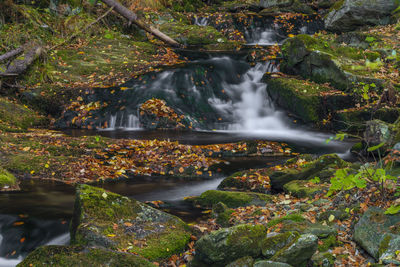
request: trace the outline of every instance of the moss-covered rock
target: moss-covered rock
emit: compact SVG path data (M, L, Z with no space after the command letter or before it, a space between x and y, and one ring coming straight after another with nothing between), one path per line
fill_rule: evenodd
M301 235L297 238L291 243L279 251L271 257L272 262L273 261L287 263L294 266L307 266L308 261L316 251L317 249L318 240L317 236L310 234Z
M244 206L255 205L264 205L271 200L272 196L264 194L259 193L239 192L234 192L214 190L208 190L200 195L199 197L194 200L194 205L199 205L204 208L210 208L214 205L220 202L224 204L230 208L235 208Z
M265 226L259 225L248 225L244 224L235 226L229 228L225 228L212 232L198 240L195 245L196 252L194 260L198 262L197 266L201 266L201 263L210 266L224 266L235 260L246 256L250 256L256 258L261 255L261 241L266 237L266 230Z
M229 264L224 267L252 267L254 262L254 259L252 257L248 256L242 258L235 260L237 261L232 262Z
M212 214L212 216L216 219L216 223L221 225L223 227L228 227L231 214L235 211L234 210L227 207L228 206L221 202L216 203L218 204L213 205Z
M6 170L0 167L0 191L3 189L7 189L15 187L17 185L17 181L14 175L10 173Z
M305 122L317 123L324 119L328 114L340 109L350 107L354 104L351 97L328 86L317 84L313 82L292 78L277 78L273 79L269 79L267 89L269 94L274 101L277 104Z
M285 184L283 187L284 191L289 193L293 195L294 196L301 198L306 197L310 197L310 198L319 193L322 193L323 191L327 191L328 188L329 190L329 186L322 184L317 184L304 180L294 180Z
M385 215L382 209L374 207L370 207L364 214L354 228L354 238L356 242L372 256L377 260L381 261L385 264L391 264L399 265L400 261L398 260L396 251L398 251L400 246L400 231L394 231L400 224L400 215Z
M315 253L311 259L312 265L314 267L333 267L334 265L335 258L331 253L327 252L323 253Z
M378 150L381 154L385 154L386 150L392 147L400 141L400 121L398 121L393 124L386 123L382 121L378 120L371 120L366 123L366 128L364 134L364 142L367 147L371 147L379 145L383 142L385 144L373 153L378 153Z
M102 189L86 185L80 185L77 189L74 214L71 232L71 243L77 245L99 246L121 251L126 251L140 255L151 260L161 259L166 258L173 254L180 253L185 247L190 237L190 233L186 224L178 218L164 212L157 210L137 201L106 191Z
M297 240L300 235L296 232L287 232L285 233L284 233L273 235L264 239L261 244L262 252L263 256L267 258L267 259L270 258L276 254L277 252L291 244L292 244Z
M23 267L33 266L37 267L54 266L81 266L116 267L123 267L127 266L136 267L154 267L155 265L140 256L129 253L125 253L112 251L101 248L87 248L79 246L55 246L43 246L38 248L28 255L18 266Z
M272 261L264 260L260 260L262 261L258 261L252 266L255 267L291 267L291 265L284 263Z
M307 180L315 178L313 177L318 177L322 180L326 180L330 178L334 173L337 168L341 168L345 167L350 164L344 161L335 154L328 154L320 157L315 160L302 165L295 168L290 168L290 167L275 171L270 174L271 186L276 189L282 190L284 185L291 181L296 180Z
M369 25L382 25L389 24L392 13L399 5L398 1L394 0L343 0L337 2L332 8L330 13L326 16L325 21L326 28L329 30L339 32L348 31L352 31L362 26Z

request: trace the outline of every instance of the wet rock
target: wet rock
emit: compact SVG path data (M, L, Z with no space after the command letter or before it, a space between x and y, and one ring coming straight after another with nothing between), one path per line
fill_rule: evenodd
M328 114L340 109L347 108L354 104L351 96L338 91L334 92L335 90L329 86L316 84L316 83L294 78L288 78L274 78L267 81L268 85L267 89L270 96L277 105L290 111L295 116L305 122L319 123ZM328 94L325 92L332 92Z
M396 251L398 251L400 247L400 215L385 215L382 209L375 207L370 207L359 220L354 229L354 238L357 243L378 261L381 261L385 264L391 264L400 265L400 261L398 259Z
M272 196L264 194L259 193L245 192L234 192L214 190L208 190L200 195L199 197L195 198L194 203L196 205L198 205L204 208L210 208L214 205L220 202L224 204L230 208L234 208L252 205L262 206L271 201Z
M225 266L226 267L253 267L254 261L254 259L252 257L248 256L241 258Z
M264 8L279 7L287 7L292 5L294 1L295 0L261 0L260 2L260 6Z
M295 180L285 184L283 187L284 191L289 193L296 197L302 198L306 197L310 197L310 198L330 188L326 185L320 184L314 184L304 180Z
M155 209L138 201L98 188L86 185L80 185L77 189L74 213L72 222L71 239L71 243L75 245L91 246L95 246L134 253L152 260L166 258L173 254L182 252L190 238L190 234L188 226L178 218L169 214Z
M367 121L366 128L364 134L364 141L368 147L376 146L382 143L386 143L383 147L379 148L381 155L385 153L386 149L390 148L395 144L400 141L400 125L398 122L394 124L391 124L378 120ZM377 149L374 153L378 153Z
M262 251L262 255L267 258L267 259L272 257L281 250L288 246L292 244L297 240L300 235L296 232L285 232L287 233L282 233L278 234L274 233L269 234L269 236L262 241L261 246Z
M261 241L266 237L266 230L265 226L259 225L252 225L245 224L234 226L229 228L225 228L212 232L198 240L195 245L196 253L194 259L194 263L190 266L224 266L229 263L245 256L249 256L256 258L261 255Z
M229 223L230 215L234 212L233 209L228 208L224 203L220 202L216 203L218 204L213 205L212 214L213 218L217 219L216 220L216 223L222 225L220 226L225 227L229 226Z
M117 252L101 248L86 248L79 246L55 246L43 246L38 248L28 255L18 266L23 267L33 266L37 267L54 266L85 266L108 267L130 266L133 267L154 267L155 265L140 256L129 253Z
M303 234L305 235L300 235L297 239L288 246L282 249L274 255L271 259L273 261L287 263L294 266L306 266L308 261L312 256L316 252L318 244L318 240L317 236L310 234Z
M391 20L390 18L392 13L398 6L398 2L394 0L343 0L338 2L333 6L332 10L325 19L325 25L328 30L338 32L352 31L362 26L371 25L384 25L389 24Z

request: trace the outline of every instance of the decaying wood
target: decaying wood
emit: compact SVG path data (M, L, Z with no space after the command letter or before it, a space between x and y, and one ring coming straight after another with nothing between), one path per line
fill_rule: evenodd
M24 54L23 58L18 58L12 61L8 67L7 68L5 72L0 73L0 76L5 77L16 76L21 74L25 72L30 65L42 54L43 50L41 46L34 46L28 50L28 48L26 48L27 52Z
M22 53L24 50L25 49L24 46L21 46L2 55L0 55L0 62L7 60L16 56Z
M182 45L167 35L155 28L150 25L148 25L142 21L139 20L136 14L115 0L102 0L105 4L109 6L114 8L115 11L124 17L130 22L128 23L132 23L136 25L142 29L152 34L159 39L171 46L175 47L179 47Z

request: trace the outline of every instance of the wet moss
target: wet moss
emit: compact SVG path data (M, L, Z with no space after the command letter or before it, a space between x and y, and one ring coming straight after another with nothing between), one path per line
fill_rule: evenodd
M45 165L48 161L48 157L46 156L40 156L34 155L27 153L22 153L20 154L12 155L8 158L6 164L5 162L4 167L12 171L23 173L38 173L43 170L45 169Z
M329 251L328 250L328 249L337 245L338 243L338 242L335 235L331 235L326 238L322 239L320 239L320 241L318 245L318 251L323 252Z
M283 188L286 192L290 193L295 196L300 198L307 197L312 197L317 193L321 192L329 187L325 186L324 186L320 184L313 184L308 181L304 180L294 180L284 185Z

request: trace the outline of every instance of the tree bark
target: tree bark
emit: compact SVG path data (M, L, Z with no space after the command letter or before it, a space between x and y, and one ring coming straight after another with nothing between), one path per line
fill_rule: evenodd
M24 46L20 46L22 47L19 47L4 54L0 56L0 62L3 61L7 60L22 53L24 50Z
M171 46L176 47L181 47L181 44L180 44L176 41L160 31L150 25L147 25L143 22L138 19L136 14L115 0L100 0L103 2L107 5L114 8L114 10L124 17L130 22L128 23L133 23L144 30L152 34L159 39Z
M13 61L11 63L7 68L5 72L1 73L0 72L0 76L6 77L9 76L16 76L21 74L26 71L29 66L40 56L43 51L42 47L40 46L35 46L26 52L23 59L16 59Z

